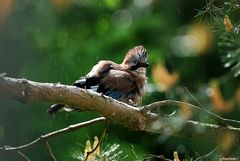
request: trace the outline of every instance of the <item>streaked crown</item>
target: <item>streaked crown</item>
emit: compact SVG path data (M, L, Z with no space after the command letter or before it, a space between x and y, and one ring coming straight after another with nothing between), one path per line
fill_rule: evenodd
M138 69L140 67L147 67L149 66L148 61L148 56L147 51L144 46L137 46L129 50L125 57L125 58L122 64L128 66L129 69L134 70Z

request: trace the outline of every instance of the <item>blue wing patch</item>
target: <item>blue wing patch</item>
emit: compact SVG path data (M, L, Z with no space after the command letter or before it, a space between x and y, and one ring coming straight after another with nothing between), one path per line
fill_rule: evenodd
M110 90L106 92L105 95L106 95L113 98L114 99L120 99L123 95L123 93L118 91Z

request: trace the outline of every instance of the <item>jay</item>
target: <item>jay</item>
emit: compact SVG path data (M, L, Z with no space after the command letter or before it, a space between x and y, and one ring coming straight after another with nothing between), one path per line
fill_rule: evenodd
M92 90L96 92L101 93L112 98L126 103L134 106L138 106L141 104L143 95L144 95L144 90L147 84L146 69L149 65L148 62L148 58L147 51L144 46L136 46L128 51L122 63L120 64L107 60L103 60L98 62L87 75L74 82L73 85L80 88ZM52 114L61 110L64 109L68 111L74 110L74 108L63 104L54 104L48 109L48 113Z

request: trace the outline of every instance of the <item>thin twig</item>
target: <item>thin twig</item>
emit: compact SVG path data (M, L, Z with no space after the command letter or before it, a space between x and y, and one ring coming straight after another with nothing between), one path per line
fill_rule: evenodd
M30 160L25 154L20 151L17 151L17 153L25 159L25 160L30 161Z
M192 94L187 88L188 87L184 87L184 88L188 94L192 97L197 104L199 104L199 106L206 109L206 107L201 104Z
M137 160L138 158L138 157L135 151L135 150L134 146L130 143L130 145L132 149L131 150L134 155L136 158Z
M205 155L201 156L194 160L197 161L201 159L206 158L213 154L219 147L217 147L212 150L212 151Z
M240 121L238 120L227 119L220 116L214 113L207 110L201 108L201 107L188 103L180 101L172 100L163 100L165 101L161 101L155 102L151 104L144 106L141 108L141 112L144 114L154 109L160 108L161 106L170 105L184 105L190 108L192 108L205 113L221 122L237 123L240 124Z
M173 161L170 159L165 158L163 155L160 155L148 154L148 157L145 158L141 161L146 161L150 159L155 158L160 159L164 161Z
M55 131L52 132L44 135L42 135L38 138L29 143L19 146L12 147L10 146L4 146L0 147L0 151L11 151L23 149L29 148L40 142L48 140L50 138L57 136L61 134L67 133L75 131L80 128L100 122L104 121L107 119L104 117L100 117L91 120L76 124L68 126L68 127Z
M96 150L102 142L104 137L105 137L106 132L109 122L108 124L108 120L106 120L106 122L105 127L99 142L97 144L94 148L94 149L89 152L87 152L87 155L84 161L88 161L87 160L90 155L91 154L96 151Z
M51 158L54 160L52 161L57 161L56 157L55 157L49 144L46 140L45 143L45 144L47 148Z
M205 109L208 109L198 101L190 92L185 86L184 88L187 92L196 102L197 103L198 103L201 108L202 106L203 111L205 111L209 114L211 115L214 114L215 116L213 117L219 117L216 119L221 119L219 120L223 121L236 123L240 123L240 121L237 120L227 119L220 116Z

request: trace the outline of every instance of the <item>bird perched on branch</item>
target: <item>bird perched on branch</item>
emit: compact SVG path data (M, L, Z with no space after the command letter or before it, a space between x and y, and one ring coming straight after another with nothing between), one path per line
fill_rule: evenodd
M147 50L142 46L136 46L128 51L122 63L120 64L107 60L103 60L98 62L87 75L74 82L73 85L74 86L85 89L90 89L97 92L113 98L131 105L137 106L141 104L145 86L147 85L146 69L149 65L148 60ZM54 104L48 109L48 113L52 114L63 109L68 110L74 109L74 107L70 107L66 105L62 104Z

